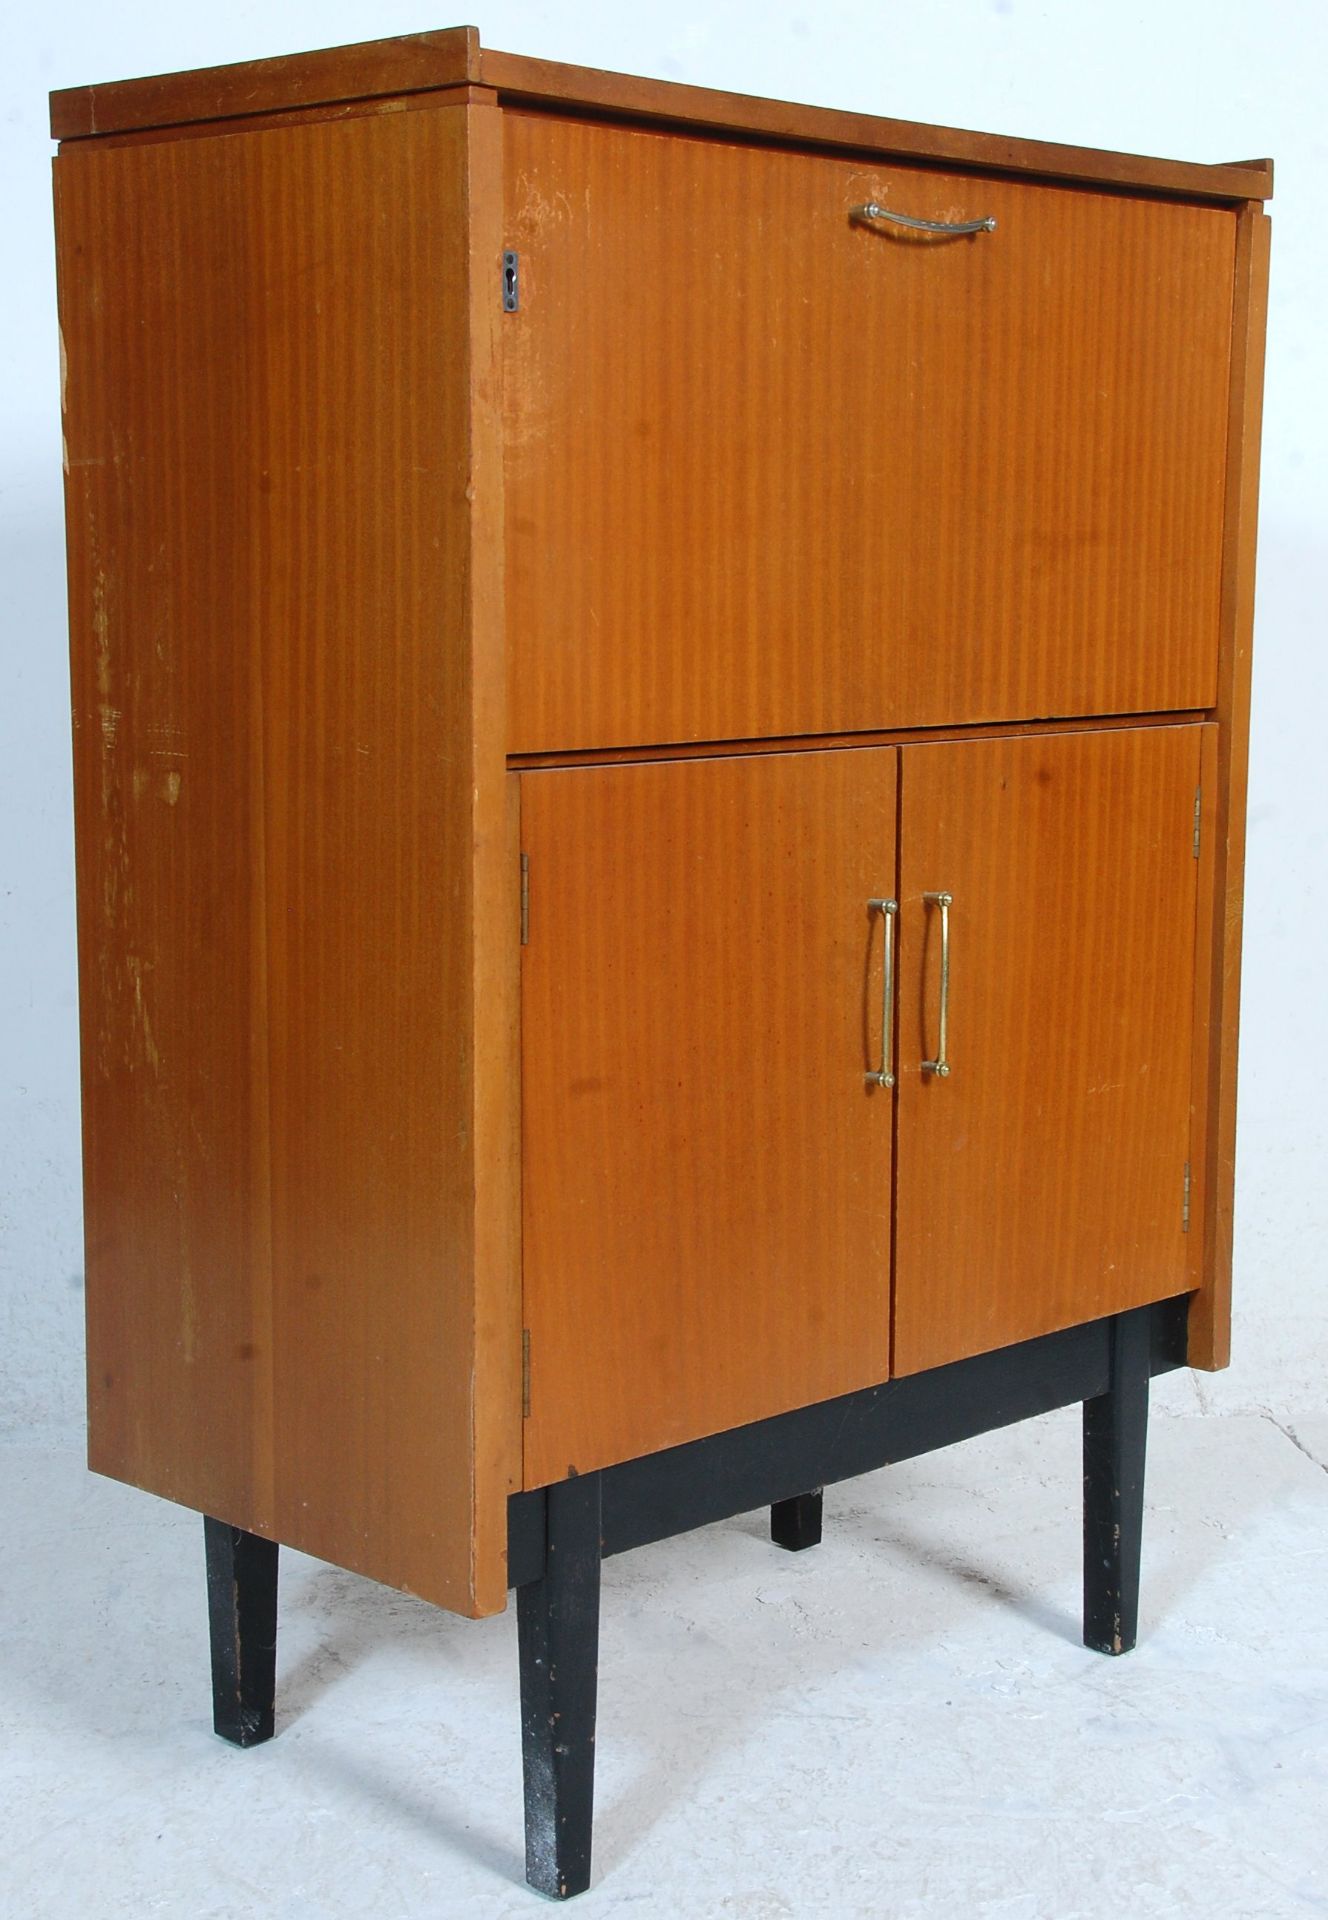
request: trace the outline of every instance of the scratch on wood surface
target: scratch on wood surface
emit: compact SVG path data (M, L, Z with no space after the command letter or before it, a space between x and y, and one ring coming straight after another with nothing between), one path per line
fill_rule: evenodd
M518 225L523 237L537 233L547 226L560 224L572 216L571 198L565 190L559 189L550 197L543 192L537 179L524 169L517 175Z
M506 462L510 473L516 460L548 441L552 435L552 413L544 382L544 370L538 355L528 343L528 337L515 344L506 356L503 403ZM519 523L516 530L523 533L529 530L528 523Z
M107 584L104 569L98 567L94 574L92 586L92 624L94 640L97 684L99 698L103 704L108 704L111 688L111 672Z
M137 955L126 955L126 965L133 987L135 1024L141 1040L145 1057L154 1074L160 1074L161 1062L144 994L143 977L144 963Z
M129 894L129 859L123 808L120 803L116 759L113 755L122 711L112 700L111 628L107 573L99 561L99 531L95 511L90 511L88 528L91 565L91 596L90 623L97 712L103 745L100 761L100 816L103 839L101 852L102 906L107 930L116 925ZM113 1042L109 1025L104 1022L101 1032L104 1065L109 1065ZM108 1010L111 1004L109 985L102 1006Z

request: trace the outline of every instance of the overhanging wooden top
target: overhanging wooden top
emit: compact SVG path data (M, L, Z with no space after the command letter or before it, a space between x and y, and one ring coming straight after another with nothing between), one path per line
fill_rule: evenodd
M1272 195L1272 162L1266 159L1215 165L1151 158L911 123L618 74L482 49L476 28L461 27L296 55L55 92L51 96L51 135L61 141L189 127L310 108L340 106L470 84L494 88L504 101L552 106L869 153L1218 200L1266 200Z

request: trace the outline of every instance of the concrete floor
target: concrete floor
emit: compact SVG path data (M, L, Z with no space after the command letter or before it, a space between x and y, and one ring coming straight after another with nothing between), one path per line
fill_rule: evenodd
M1084 1652L1078 1637L1078 1415L1062 1413L830 1491L823 1547L794 1557L769 1546L760 1514L608 1562L605 1573L595 1882L579 1913L761 1920L810 1915L1029 1920L1235 1920L1328 1913L1328 1418L1289 1430L1264 1417L1205 1418L1154 1413L1141 1647L1119 1662ZM514 1616L466 1623L295 1554L284 1558L277 1740L245 1755L210 1735L200 1522L192 1515L85 1474L77 1454L7 1449L0 1460L0 1798L0 1914L21 1920L108 1920L120 1916L503 1920L542 1910L523 1885Z

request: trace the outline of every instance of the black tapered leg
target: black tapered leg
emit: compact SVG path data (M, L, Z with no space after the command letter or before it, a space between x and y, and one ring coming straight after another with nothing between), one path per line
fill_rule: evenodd
M1084 1642L1087 1647L1115 1656L1130 1651L1136 1644L1151 1355L1151 1311L1144 1307L1115 1317L1111 1334L1111 1385L1108 1392L1083 1404L1084 1535Z
M204 1520L215 1733L240 1747L252 1747L273 1737L274 1715L278 1561L278 1544L206 1516Z
M601 1552L601 1485L599 1473L589 1473L548 1487L546 1567L542 1579L517 1588L517 1597L525 1808L527 1880L533 1888L553 1898L569 1898L589 1887L591 1865Z
M774 1503L770 1510L771 1539L774 1543L790 1551L800 1551L819 1544L822 1538L823 1492L820 1488Z

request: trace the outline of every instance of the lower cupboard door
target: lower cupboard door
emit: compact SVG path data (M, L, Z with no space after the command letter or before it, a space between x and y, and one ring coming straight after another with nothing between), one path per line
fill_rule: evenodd
M884 914L867 903L894 892L897 754L871 748L533 771L521 775L522 846L528 861L528 937L522 953L523 1269L529 1364L524 1483L533 1487L882 1381L888 1372L892 1094L869 1077L882 1063Z
M1195 824L1202 727L1195 724L904 747L901 768L899 1105L893 1367L909 1373L1185 1291L1193 1284L1187 1221L1196 894ZM944 921L948 922L947 1074L938 1073Z

